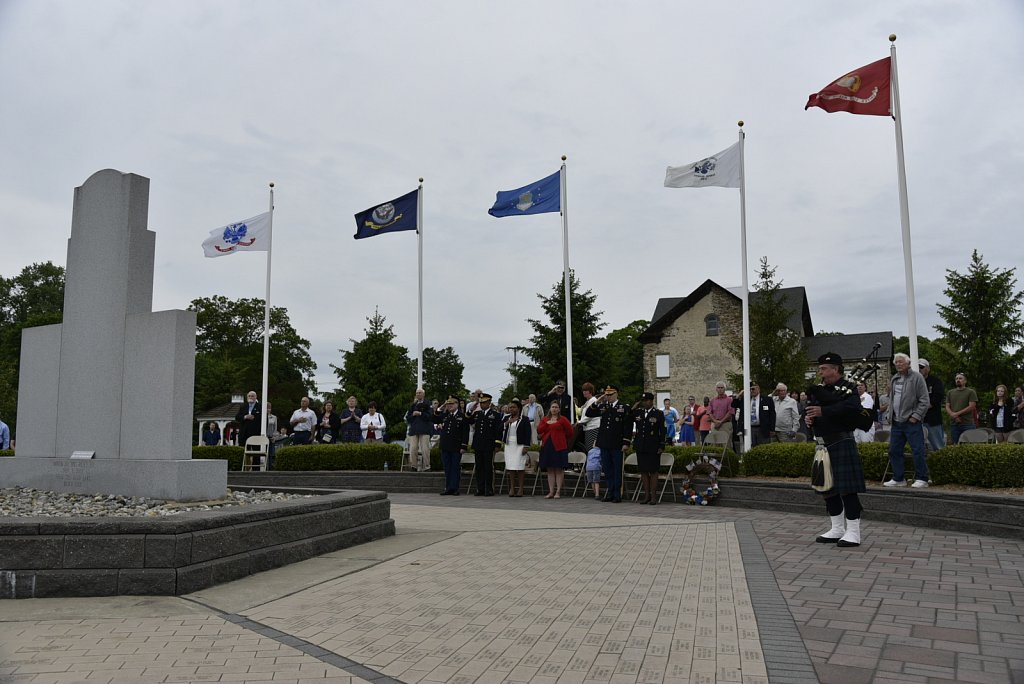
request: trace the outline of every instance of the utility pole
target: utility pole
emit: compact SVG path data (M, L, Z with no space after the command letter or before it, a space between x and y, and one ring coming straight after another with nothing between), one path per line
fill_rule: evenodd
M513 355L512 367L513 393L518 396L518 389L517 385L518 381L518 371L517 354L521 351L526 351L526 348L516 346L505 347L506 351L511 351Z

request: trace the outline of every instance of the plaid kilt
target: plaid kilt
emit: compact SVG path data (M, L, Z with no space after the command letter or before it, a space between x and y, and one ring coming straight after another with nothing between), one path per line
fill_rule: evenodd
M833 477L833 489L823 494L829 495L836 493L842 495L866 492L865 480L856 441L851 437L826 445L831 462Z

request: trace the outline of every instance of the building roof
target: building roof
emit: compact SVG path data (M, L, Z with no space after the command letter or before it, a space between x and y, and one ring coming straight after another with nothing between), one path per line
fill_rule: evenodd
M245 402L232 402L214 408L195 415L195 420L199 421L234 420Z
M650 325L638 338L641 342L659 342L663 331L673 322L704 298L713 288L717 288L739 300L742 292L741 288L726 289L709 278L686 297L660 298L657 304ZM802 335L808 333L814 335L805 288L801 287L780 288L779 293L785 296L790 312L786 326ZM756 300L760 293L755 292L751 294L751 300Z
M844 360L846 366L853 366L872 352L875 343L881 343L878 353L879 360L887 363L893 356L893 335L891 331L881 331L864 333L832 335L817 335L813 337L805 337L803 340L809 360L816 361L818 357L828 352L839 354Z

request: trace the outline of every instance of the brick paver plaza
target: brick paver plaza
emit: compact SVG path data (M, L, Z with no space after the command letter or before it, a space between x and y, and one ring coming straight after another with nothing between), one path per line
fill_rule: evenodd
M715 507L614 505L590 501L392 495L398 536L320 557L183 597L130 597L0 601L0 682L62 683L77 682L666 682L707 683L1024 682L1024 543L889 524L870 511L865 512L865 545L847 550L812 542L828 521L825 517Z

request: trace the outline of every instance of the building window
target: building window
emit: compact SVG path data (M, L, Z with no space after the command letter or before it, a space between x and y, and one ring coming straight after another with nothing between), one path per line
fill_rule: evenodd
M704 319L706 327L706 336L719 336L719 322L717 314L709 314Z
M669 363L669 354L658 354L655 359L656 361L656 378L666 378L670 376Z

